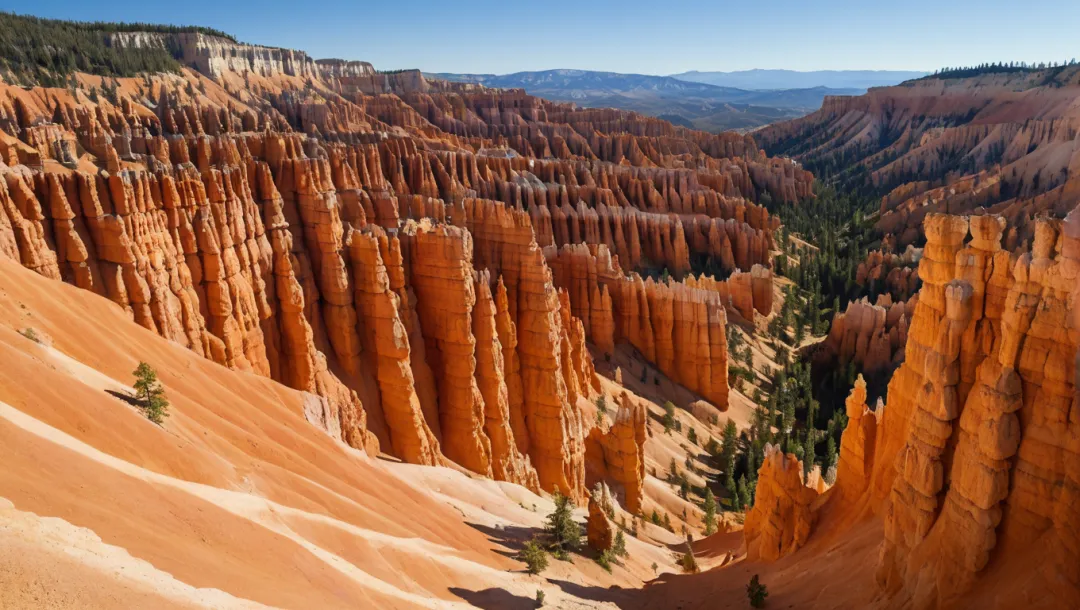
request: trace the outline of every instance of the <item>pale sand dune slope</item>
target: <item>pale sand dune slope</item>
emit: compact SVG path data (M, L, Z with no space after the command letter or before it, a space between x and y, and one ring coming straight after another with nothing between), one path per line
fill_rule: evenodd
M632 565L608 575L591 561L557 562L542 578L522 573L522 564L511 557L515 543L540 527L551 502L520 487L471 477L455 470L409 466L368 457L334 440L303 419L304 395L263 378L222 368L132 323L117 305L71 286L46 279L0 258L0 518L0 608L257 608L460 608L484 605L521 606L544 588L550 607L613 607L601 602L575 599L555 581L569 581L600 590L613 583L639 586L648 566ZM165 427L155 426L123 399L138 360L146 360L158 371L172 404ZM33 327L42 345L17 334Z

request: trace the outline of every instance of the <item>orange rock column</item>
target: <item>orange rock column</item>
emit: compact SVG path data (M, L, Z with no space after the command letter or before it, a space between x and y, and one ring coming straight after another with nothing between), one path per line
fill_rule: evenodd
M399 316L398 296L390 289L389 279L380 252L380 242L388 239L382 230L375 226L371 231L352 233L348 251L352 266L356 297L355 301L359 307L361 334L366 360L375 367L380 394L380 403L391 437L390 453L409 463L428 465L441 464L440 445L425 422L415 386L410 359L410 345L406 329Z
M417 308L426 343L428 360L431 365L439 386L440 423L443 435L443 452L447 457L477 473L488 476L492 474L490 441L484 433L485 413L484 401L476 381L475 337L472 332L472 310L476 302L472 265L472 238L464 228L445 225L433 226L427 220L407 226L405 232L410 250L411 272L410 279L417 295Z

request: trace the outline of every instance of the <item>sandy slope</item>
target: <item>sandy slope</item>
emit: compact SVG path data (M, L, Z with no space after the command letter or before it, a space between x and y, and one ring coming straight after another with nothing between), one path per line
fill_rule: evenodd
M631 539L631 551L639 555L609 575L587 558L553 564L543 577L529 576L512 556L520 544L540 528L551 503L518 486L472 478L456 470L418 467L367 457L328 437L303 418L304 395L259 377L222 368L133 324L115 304L68 285L47 280L6 260L0 260L0 477L0 607L189 607L396 608L525 607L542 587L555 607L602 607L601 602L572 599L576 587L640 586L656 558L669 567L667 553ZM173 404L164 428L152 424L121 397L140 358L156 367ZM17 333L31 327L43 340L41 345Z

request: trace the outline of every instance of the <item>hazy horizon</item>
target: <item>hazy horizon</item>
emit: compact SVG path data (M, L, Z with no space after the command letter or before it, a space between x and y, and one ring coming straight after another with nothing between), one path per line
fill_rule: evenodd
M898 9L849 0L831 0L811 6L792 0L779 0L765 10L750 2L698 2L675 0L659 5L641 0L585 3L557 0L530 6L475 0L454 4L421 0L405 3L360 3L328 0L299 11L295 2L242 0L228 3L193 0L178 5L118 0L105 4L57 0L44 0L28 5L1 0L0 9L40 17L89 21L124 21L208 26L225 31L246 42L304 50L316 58L332 57L368 61L380 69L418 68L426 72L491 74L570 69L666 76L690 71L725 72L752 70L871 70L932 72L943 67L1002 61L1061 62L1080 55L1071 26L1080 21L1080 2L1036 0L1025 6L1025 13L1051 19L1017 20L1003 0L940 2L911 0Z

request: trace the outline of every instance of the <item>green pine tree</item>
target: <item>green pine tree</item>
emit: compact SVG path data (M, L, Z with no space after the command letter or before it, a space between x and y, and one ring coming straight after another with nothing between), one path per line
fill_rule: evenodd
M717 520L716 516L717 506L714 495L711 489L706 486L706 492L703 504L704 516L704 533L706 536L711 535L717 531Z
M163 386L158 380L156 371L146 362L140 362L138 366L133 373L136 379L133 386L136 392L136 398L141 402L140 406L144 411L148 419L159 425L163 424L165 418L169 416L168 409L169 404Z

